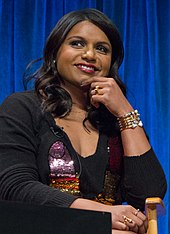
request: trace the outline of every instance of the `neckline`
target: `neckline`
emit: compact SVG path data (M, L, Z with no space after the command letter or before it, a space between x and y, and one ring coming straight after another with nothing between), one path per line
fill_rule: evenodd
M65 132L63 128L62 128L58 125L56 124L55 126L62 132L63 136L65 136L70 146L74 152L79 158L83 159L92 158L96 156L99 146L101 139L101 134L99 130L99 133L98 139L95 151L93 154L87 156L83 156L81 155L77 152L72 144L72 143L66 132Z
M90 155L83 157L85 156L80 155L75 149L73 146L71 141L67 134L62 127L56 124L56 122L51 113L48 112L46 117L48 122L50 123L50 119L51 119L53 123L53 127L51 127L52 132L56 135L55 130L53 129L57 128L59 131L60 138L61 136L64 137L65 135L66 140L67 138L68 143L70 146L75 155L79 156L77 157L82 159L84 159L82 160L92 158L96 156L99 146L99 144L101 140L101 135L104 135L100 133L102 132L99 131L99 135L97 143L95 152L93 152L95 153Z
M97 143L95 152L93 154L86 156L85 157L81 155L76 151L75 150L73 146L72 146L74 150L78 156L78 157L82 159L82 160L89 159L96 157L99 147L101 138L101 134L99 131L99 135Z

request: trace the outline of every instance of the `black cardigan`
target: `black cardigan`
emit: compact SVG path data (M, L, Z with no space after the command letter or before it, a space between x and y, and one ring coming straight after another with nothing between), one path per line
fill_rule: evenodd
M57 134L52 133L55 126L55 122L51 115L48 113L43 114L40 107L40 103L36 95L33 91L27 91L25 92L15 93L8 97L0 107L0 199L5 200L23 201L24 202L36 204L43 204L57 206L69 207L76 197L59 191L49 186L49 176L48 151L50 147L57 139ZM137 208L144 209L144 201L146 197L155 196L164 197L166 190L166 180L163 170L152 149L143 155L135 157L124 157L124 174L123 183L125 198L127 202ZM75 154L74 150L70 147L70 154Z

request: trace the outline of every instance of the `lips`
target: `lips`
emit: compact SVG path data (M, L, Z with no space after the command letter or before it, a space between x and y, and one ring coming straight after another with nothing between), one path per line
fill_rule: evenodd
M84 72L90 73L94 73L95 71L99 71L99 70L96 66L89 64L84 64L78 63L80 64L75 64L75 66L79 69Z

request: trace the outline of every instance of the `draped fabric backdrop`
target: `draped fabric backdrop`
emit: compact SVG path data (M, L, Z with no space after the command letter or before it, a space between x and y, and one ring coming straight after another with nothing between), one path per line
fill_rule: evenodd
M10 93L24 90L22 79L26 66L31 60L41 57L45 40L53 27L61 16L70 11L83 8L96 8L104 12L118 27L124 43L125 51L125 58L120 70L120 75L122 79L126 84L128 89L128 97L134 107L139 110L151 143L165 171L169 185L170 175L170 98L170 0L73 0L75 1L66 0L0 0L0 104ZM170 213L169 200L170 192L169 187L164 201L166 206L166 216L159 218L159 228L161 234L166 234L170 233Z

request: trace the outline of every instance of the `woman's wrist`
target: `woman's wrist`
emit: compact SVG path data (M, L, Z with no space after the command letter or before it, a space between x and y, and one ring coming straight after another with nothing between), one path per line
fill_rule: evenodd
M70 206L70 208L80 209L89 210L104 212L109 212L105 207L105 205L98 202L82 198L77 198ZM108 209L108 206L107 207Z
M133 129L137 127L137 126L142 127L143 125L143 124L140 118L140 113L139 115L138 110L133 110L135 111L131 111L122 116L118 117L117 118L119 124L120 130L121 131L128 129Z

